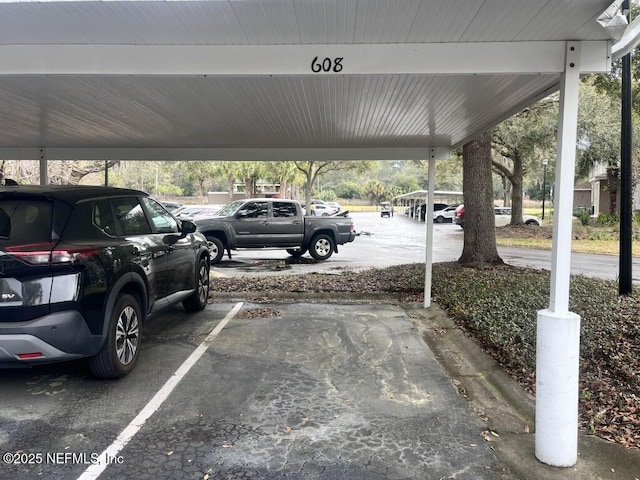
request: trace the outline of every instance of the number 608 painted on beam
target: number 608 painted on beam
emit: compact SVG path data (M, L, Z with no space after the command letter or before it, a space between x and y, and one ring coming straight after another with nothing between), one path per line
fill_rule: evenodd
M321 60L316 56L311 63L311 68L312 72L316 73L325 72L325 73L332 72L337 73L341 71L343 67L342 63L343 57L337 57L333 59L327 57Z

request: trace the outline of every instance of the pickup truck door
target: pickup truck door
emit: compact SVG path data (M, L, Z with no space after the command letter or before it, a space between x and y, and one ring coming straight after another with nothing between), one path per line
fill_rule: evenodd
M251 201L242 206L236 215L236 219L233 223L233 227L235 231L236 243L237 247L250 247L254 246L259 247L270 245L271 237L271 224L268 212L268 202L264 201Z
M304 234L304 220L300 210L295 203L289 202L274 201L272 204L271 221L271 233L272 235L271 244L275 246L290 246L301 245Z

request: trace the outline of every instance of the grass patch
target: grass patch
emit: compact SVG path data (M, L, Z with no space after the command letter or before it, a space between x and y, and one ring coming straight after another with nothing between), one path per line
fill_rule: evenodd
M619 255L619 225L603 224L596 223L583 226L579 221L574 221L572 228L572 252ZM506 226L496 228L496 243L500 246L508 246L543 249L552 249L552 225L548 223L540 227L526 226ZM640 227L635 223L633 234L632 255L640 257L640 231Z

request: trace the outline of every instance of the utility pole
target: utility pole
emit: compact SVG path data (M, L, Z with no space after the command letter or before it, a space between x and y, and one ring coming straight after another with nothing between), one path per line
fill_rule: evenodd
M546 187L546 172L548 161L548 159L544 159L542 163L543 163L543 188L542 209L542 220L546 219L545 218L545 209Z
M632 99L631 52L622 57L622 76L621 80L622 86L621 150L620 187L620 243L619 266L619 295L626 295L632 293L632 193L632 117L631 113ZM622 10L629 21L629 0L624 0L622 4Z

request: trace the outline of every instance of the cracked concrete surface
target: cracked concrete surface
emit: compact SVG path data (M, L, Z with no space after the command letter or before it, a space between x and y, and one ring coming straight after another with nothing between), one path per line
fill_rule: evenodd
M299 304L277 306L285 314L277 318L234 320L216 341L208 354L195 368L189 386L180 389L125 450L125 457L148 457L135 470L135 478L306 479L498 479L503 471L481 435L484 425L468 408L400 308L383 305L333 305ZM102 477L116 479L131 475L131 464L109 468Z
M511 478L481 434L487 426L472 412L400 306L375 304L320 304L274 304L279 316L235 318L228 324L169 398L121 451L124 462L108 466L99 479L293 479L354 480L447 479L474 480ZM231 306L217 303L198 316L163 320L148 330L143 358L132 375L118 382L97 382L72 369L50 367L45 375L12 373L0 403L9 405L27 401L29 414L11 419L0 413L0 451L102 452L194 348L204 329L210 331ZM64 465L10 466L0 469L0 479L75 479L83 472L87 465ZM51 382L65 375L64 392L58 395L33 395L27 387L44 384L57 392L62 386ZM245 304L245 311L258 306Z

